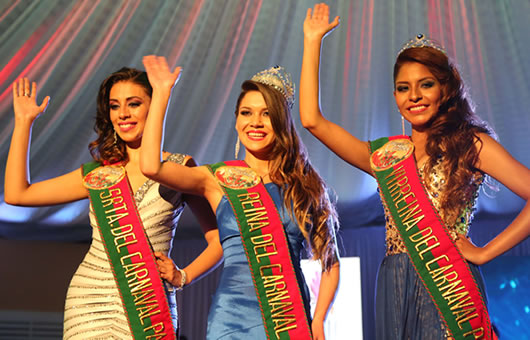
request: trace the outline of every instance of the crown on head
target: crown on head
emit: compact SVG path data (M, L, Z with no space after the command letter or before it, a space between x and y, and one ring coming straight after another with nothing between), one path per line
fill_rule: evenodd
M430 47L435 49L445 54L447 54L446 53L442 46L422 34L418 34L414 39L412 39L403 45L398 54L399 55L405 50L411 48L415 48Z
M274 88L280 92L285 98L289 107L292 108L294 104L295 98L295 86L291 79L291 75L285 71L283 67L279 66L275 66L257 73L250 80L263 84L268 85Z

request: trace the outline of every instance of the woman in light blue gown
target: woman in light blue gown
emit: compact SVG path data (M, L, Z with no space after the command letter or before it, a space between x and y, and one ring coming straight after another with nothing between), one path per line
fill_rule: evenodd
M283 227L283 232L287 235L290 257L303 303L303 314L308 314L309 304L309 295L300 270L300 252L305 242L315 258L321 261L323 270L316 310L312 320L306 316L307 323L297 319L297 327L304 328L306 323L314 339L324 339L323 323L337 288L339 277L339 265L335 240L336 212L329 199L326 186L307 158L304 148L297 135L290 114L290 110L294 101L294 86L290 80L290 76L277 67L261 72L243 84L236 108L236 128L239 139L245 150L245 173L264 185L274 204L282 222L276 227ZM217 176L213 176L211 170L206 166L188 168L161 161L160 154L166 108L172 89L178 78L180 69L170 72L164 57L149 56L144 58L144 64L153 87L153 96L144 136L145 143L141 155L141 169L145 175L169 187L192 194L204 196L216 213L225 262L222 277L211 308L208 323L207 339L267 339L265 326L270 320L262 313L251 273L234 213Z

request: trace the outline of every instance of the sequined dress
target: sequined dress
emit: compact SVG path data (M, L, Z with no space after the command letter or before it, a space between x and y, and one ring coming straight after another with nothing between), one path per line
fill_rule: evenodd
M267 339L265 332L260 309L247 260L240 235L237 222L229 201L223 196L216 213L220 239L224 254L224 265L218 288L213 299L208 318L207 340L242 340L246 339L257 340L263 340ZM288 239L293 264L305 305L306 312L309 316L309 292L304 280L300 265L300 253L303 246L304 238L297 225L289 216L283 204L283 198L277 185L273 183L267 183L265 186L277 208Z
M75 273L68 288L65 306L63 339L133 339L128 324L116 284L97 227L94 213L91 206L89 214L92 231L92 240L91 245L82 262ZM151 180L147 180L134 195L135 201L146 232L154 249L167 255L170 251L176 226L184 206L180 193L167 188ZM173 323L176 330L177 324L177 313L175 293L167 284L166 294L172 315ZM171 154L166 160L183 164L186 155L178 154Z
M420 340L424 339L435 340L447 339L447 331L431 298L415 270L406 252L405 246L395 225L392 224L389 211L385 207L386 229L386 255L379 269L377 280L376 299L376 340ZM472 191L474 197L466 202L462 201L460 215L455 224L444 223L448 226L450 235L456 240L459 234L467 235L472 220L475 202L483 177L478 171L472 179L468 189ZM443 170L443 159L439 157L430 174L430 185L427 189L428 196L444 221L448 219L440 209L440 195L446 183L446 177ZM486 296L483 280L478 267L470 264L471 271L484 297ZM425 175L423 169L419 168L419 174L423 181Z

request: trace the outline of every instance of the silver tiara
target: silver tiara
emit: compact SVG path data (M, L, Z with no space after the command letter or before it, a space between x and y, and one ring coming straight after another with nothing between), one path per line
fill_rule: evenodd
M445 54L447 54L446 53L443 47L434 41L428 38L422 34L418 34L414 39L412 39L403 45L398 54L398 56L405 50L411 48L431 47Z
M283 67L279 66L275 66L257 73L250 80L263 84L268 85L274 88L280 92L285 98L289 107L292 108L294 104L295 86L291 79L291 75L285 71Z

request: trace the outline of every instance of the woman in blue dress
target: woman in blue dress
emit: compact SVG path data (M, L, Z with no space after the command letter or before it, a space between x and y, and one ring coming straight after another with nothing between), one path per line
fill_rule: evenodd
M489 260L528 236L530 229L530 170L516 160L490 136L490 131L474 113L466 94L459 72L441 47L421 34L401 48L394 66L394 97L403 121L408 121L412 129L411 136L393 136L393 140L406 141L408 154L402 158L414 164L404 179L419 179L417 186L420 190L407 193L403 186L397 191L380 190L385 210L387 251L378 275L376 305L376 339L449 339L466 337L464 327L457 329L471 319L481 320L483 327L474 328L468 332L478 338L490 339L495 337L485 311L480 316L470 309L462 309L472 293L484 297L482 280L478 268L463 259L479 264L484 261L473 256L484 252L473 248L466 240L479 187L489 174L528 202L504 234L491 243ZM377 178L380 189L385 188L379 175L383 169L373 162L378 151L377 140L372 142L362 141L323 116L319 104L319 68L322 39L339 24L338 16L330 22L328 5L318 3L313 10L309 9L304 24L304 52L301 76L300 105L301 122L310 132L341 158L353 166ZM414 223L407 221L407 231L416 229L427 212L435 212L440 228L432 227L432 234L446 232L446 251L435 259L448 260L443 269L460 267L467 269L472 285L455 289L461 295L455 296L450 290L440 299L436 300L443 288L463 282L455 271L442 277L450 283L442 281L429 262L429 274L425 275L424 267L418 266L419 259L428 261L420 245L409 247L411 237L403 237L404 223L395 212L398 203L388 196L400 197L400 192L407 195L421 193L426 199L418 205L424 214ZM389 148L385 161L399 155L398 150ZM439 303L445 297L454 305L449 309ZM439 245L430 243L430 249L435 249ZM486 311L485 302L479 307ZM461 253L454 246L460 247Z
M302 310L306 323L299 319L294 327L304 328L307 324L309 337L324 339L323 323L337 288L339 277L339 265L335 239L336 214L333 206L330 202L325 184L310 164L303 146L296 133L290 113L294 99L294 86L282 68L275 67L259 73L242 84L242 91L238 99L236 109L236 128L239 140L245 149L244 170L239 167L228 167L228 171L243 171L243 177L262 183L271 199L281 222L277 225L286 235L290 260L301 299ZM282 304L273 304L272 313L267 314L263 305L255 275L250 266L244 246L245 238L239 229L240 216L236 217L232 205L234 201L228 198L218 175L206 166L187 169L168 162L162 162L160 156L166 107L173 87L181 71L178 67L172 74L164 57L149 56L143 59L153 90L153 96L144 134L144 148L141 155L141 169L145 175L167 186L192 194L205 196L216 215L224 256L224 270L210 310L207 339L256 339L276 338L281 327L286 325L276 320L274 329L266 327ZM321 261L323 272L316 309L312 322L309 316L309 296L300 267L300 252L306 242L314 258Z

